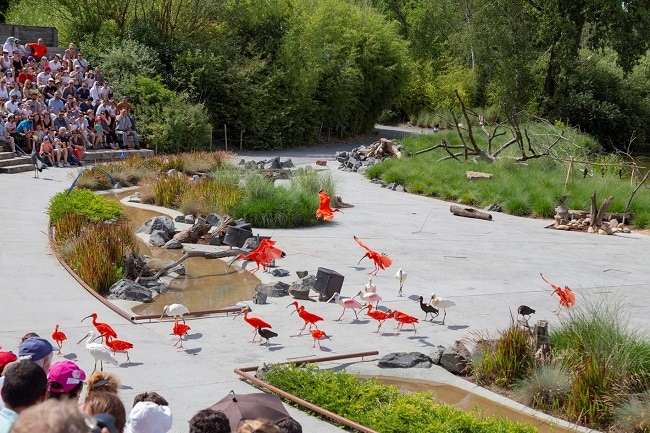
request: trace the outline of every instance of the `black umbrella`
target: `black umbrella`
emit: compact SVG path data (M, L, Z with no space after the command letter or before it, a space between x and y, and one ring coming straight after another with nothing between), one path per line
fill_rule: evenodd
M280 398L276 394L264 393L236 394L232 390L228 395L209 408L216 411L222 411L229 419L231 431L236 431L237 427L241 420L250 419L263 419L272 423L276 423L290 417Z

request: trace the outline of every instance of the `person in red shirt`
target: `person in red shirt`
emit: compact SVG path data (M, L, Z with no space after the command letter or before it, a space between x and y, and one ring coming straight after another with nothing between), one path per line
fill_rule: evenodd
M44 45L42 37L41 39L40 37L36 43L30 43L26 44L26 47L29 47L32 51L32 56L38 61L44 56L46 56L48 51L47 46Z

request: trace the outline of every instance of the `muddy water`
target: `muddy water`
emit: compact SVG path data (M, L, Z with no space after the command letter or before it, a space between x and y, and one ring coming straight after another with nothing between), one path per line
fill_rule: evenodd
M575 431L536 418L520 412L480 396L471 393L465 390L449 385L432 382L393 377L385 377L383 376L379 378L383 383L396 386L403 390L411 392L434 392L436 402L447 404L464 411L471 411L476 410L484 416L489 416L493 415L506 418L512 421L527 423L536 428L539 433L567 433Z
M131 308L136 315L153 315L160 314L165 306L174 303L179 303L187 306L190 311L205 311L223 308L231 306L238 302L251 299L254 294L254 289L260 280L245 271L239 271L234 267L228 267L227 263L219 259L208 260L200 257L192 257L183 262L186 269L186 275L174 280L167 291L155 297L152 303L141 304ZM150 247L143 242L139 242L140 253L165 261L174 261L181 257L183 250L168 250L156 247ZM161 214L151 211L132 207L124 206L124 214L128 219L133 231L151 218ZM107 195L108 198L118 201L124 197L135 193L131 192Z

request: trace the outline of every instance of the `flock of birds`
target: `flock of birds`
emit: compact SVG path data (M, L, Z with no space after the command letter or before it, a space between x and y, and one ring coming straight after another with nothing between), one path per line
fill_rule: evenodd
M366 251L358 263L366 257L375 263L368 281L358 293L352 297L343 297L336 291L326 303L333 301L344 309L335 321L341 321L347 310L352 310L358 322L360 312L366 310L366 315L378 323L375 333L379 333L383 324L391 318L397 322L394 335L399 335L405 325L413 326L413 332L417 334L416 324L420 321L416 317L400 311L391 309L382 310L378 308L382 298L377 292L377 288L372 279L380 270L384 270L392 265L392 260L388 255L372 250L354 235L354 241ZM104 362L119 365L116 352L125 352L129 363L129 352L134 346L130 342L117 339L117 334L111 326L105 323L97 322L97 314L93 313L82 320L91 318L95 331L89 331L77 344L86 339L85 347L95 360L95 371L99 362L102 371ZM275 246L275 240L263 239L257 248L247 254L238 254L229 265L240 259L253 261L258 265L251 273L256 272L261 267L265 271L273 260L285 257L285 253ZM310 333L314 341L312 348L318 347L323 351L320 341L329 337L326 332L318 327L318 323L324 321L323 317L308 311L295 300L285 308L294 307L290 314L296 313L304 323L297 336L301 336L306 331ZM181 304L172 304L164 307L160 320L166 315L174 318L172 333L179 338L172 346L183 349L183 339L190 329L183 316L190 313L189 309ZM425 313L423 321L432 321L443 311L443 316L440 324L444 325L448 309L457 305L453 300L439 297L436 293L432 293L426 304L423 296L419 296L419 307ZM254 328L253 339L249 342L255 342L258 335L260 344L270 345L269 340L278 336L270 324L258 317L250 317L251 307L244 307L240 312L245 322ZM575 295L567 286L563 288L552 283L541 274L542 279L551 286L554 295L559 297L559 304L554 313L558 315L562 308L569 308L575 304ZM324 191L320 191L317 217L331 222L334 213L340 210L330 208L330 196ZM67 338L56 324L52 337L58 347L60 355L63 343ZM403 296L403 287L408 274L400 267L394 276L399 282L398 297ZM518 310L526 326L530 317L536 310L522 304ZM95 341L101 338L101 343Z

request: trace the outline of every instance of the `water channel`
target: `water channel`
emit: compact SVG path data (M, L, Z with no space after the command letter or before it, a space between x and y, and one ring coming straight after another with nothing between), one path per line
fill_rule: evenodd
M228 307L244 300L250 300L254 294L254 288L260 281L248 272L238 272L235 267L230 267L222 260L217 259L189 258L184 261L187 275L172 282L168 290L154 298L154 302L137 305L131 309L136 315L156 315L161 313L165 305L180 303L188 307L190 311L204 311ZM473 411L478 409L479 413L485 416L496 415L515 421L529 423L541 433L568 433L574 431L538 419L454 386L425 381L394 377L380 377L381 381L387 384L397 386L404 391L413 392L427 391L435 393L437 402L450 405L464 411ZM153 211L123 205L124 214L128 219L131 227L134 231L148 220L161 214ZM182 250L168 250L161 248L152 248L140 242L140 254L145 254L163 261L176 261L182 254ZM131 195L133 191L128 192L110 193L105 197L119 202L122 198Z

